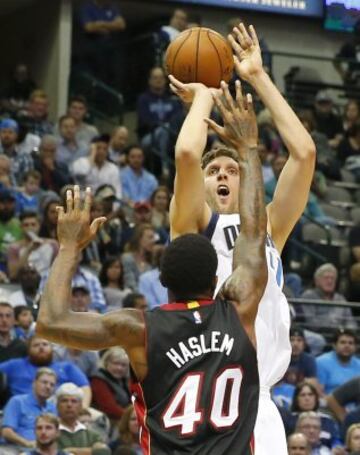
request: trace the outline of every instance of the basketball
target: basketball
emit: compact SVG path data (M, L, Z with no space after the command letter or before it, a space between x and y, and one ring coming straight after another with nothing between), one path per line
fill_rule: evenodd
M198 82L202 83L209 87L218 88L222 80L228 83L232 76L234 63L233 62L233 55L231 46L223 36L211 29L200 27L194 27L183 32L170 44L167 50L165 58L166 72L172 75L183 83Z

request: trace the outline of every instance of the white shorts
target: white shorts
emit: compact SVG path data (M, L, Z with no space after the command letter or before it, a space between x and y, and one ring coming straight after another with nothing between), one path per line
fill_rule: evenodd
M275 404L271 399L269 391L260 390L258 413L254 431L255 441L255 455L288 455L285 430L281 416Z

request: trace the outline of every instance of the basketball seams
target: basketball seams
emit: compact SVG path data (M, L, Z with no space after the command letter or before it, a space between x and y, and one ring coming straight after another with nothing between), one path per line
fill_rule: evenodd
M193 30L192 31L191 29L187 31L189 32L185 38L179 46L175 53L171 66L171 72L172 72L175 66L176 59L180 51L184 45L187 40L189 39L192 34Z
M198 82L198 68L199 52L200 42L201 32L201 28L199 28L198 31L197 41L196 46L195 63L195 82Z
M207 36L215 51L217 55L220 67L220 81L222 80L223 76L223 67L222 60L219 53L217 46L216 46L211 38L212 31L211 33L210 29L208 32L207 30ZM218 35L213 34L216 36Z

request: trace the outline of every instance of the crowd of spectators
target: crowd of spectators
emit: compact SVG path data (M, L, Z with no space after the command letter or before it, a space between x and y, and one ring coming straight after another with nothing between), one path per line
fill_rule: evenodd
M79 258L72 285L71 306L75 312L106 312L122 308L152 309L168 299L159 279L159 265L169 234L169 209L174 173L174 143L188 108L170 93L164 68L157 66L149 69L148 89L139 94L136 108L137 122L132 132L123 124L106 131L90 123L86 97L80 94L70 98L67 111L54 123L48 119L50 98L32 79L30 69L23 63L17 65L0 101L0 404L3 410L0 452L5 455L20 454L41 455L49 446L54 454L142 454L138 441L139 430L129 391L129 361L124 351L117 347L104 352L87 352L51 344L34 334L41 295L58 248L56 232L57 206L63 202L66 190L75 183L92 188L94 195L91 217L106 216L108 221ZM297 113L317 145L317 162L312 191L304 215L295 228L284 254L286 294L302 300L290 306L294 324L291 331L292 357L286 376L274 387L273 397L280 409L288 437L289 454L328 454L339 455L360 453L360 361L357 355L357 312L347 305L347 300L360 301L360 217L355 204L359 203L360 109L356 99L351 99L340 109L326 91L319 91L314 99L314 109ZM80 20L86 35L82 64L96 76L119 87L123 76L112 63L111 55L122 55L121 37L127 21L105 0L84 3ZM259 105L258 109L259 147L267 198L271 200L278 179L287 158L287 153L268 111ZM304 227L312 224L324 226L343 241L349 252L347 261L321 260L308 275L301 244L306 240ZM169 22L158 31L164 44L172 41L189 23L186 11L176 8ZM268 72L272 70L271 52L262 39L263 56ZM347 195L347 199L334 199L334 181ZM209 147L218 139L209 133ZM135 135L139 140L130 144L129 137Z

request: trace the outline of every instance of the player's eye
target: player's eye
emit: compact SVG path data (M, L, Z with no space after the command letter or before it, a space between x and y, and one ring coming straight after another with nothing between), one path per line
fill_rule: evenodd
M210 168L209 171L209 175L216 175L216 174L218 171L218 169L214 167L212 168Z
M233 168L230 168L228 171L229 174L232 175L237 175L238 173L237 169Z

